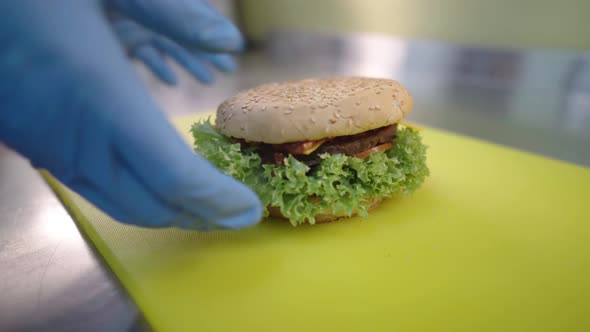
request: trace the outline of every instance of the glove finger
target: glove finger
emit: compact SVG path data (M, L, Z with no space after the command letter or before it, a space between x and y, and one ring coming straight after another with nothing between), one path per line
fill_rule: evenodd
M133 112L126 112L118 117L118 121L126 123L125 130L115 131L115 145L120 155L132 171L145 185L161 199L185 213L193 215L198 219L228 228L240 228L259 222L262 215L262 207L255 193L246 186L216 169L212 164L190 150L186 143L161 112L155 112L147 105L141 105L148 99L143 97L140 101L135 98ZM142 119L141 125L136 125L138 119Z
M135 56L139 59L161 80L166 83L170 85L174 85L178 82L176 76L173 71L166 63L164 59L158 50L154 47L150 45L144 45L139 47L135 53Z
M237 69L237 65L233 57L227 54L220 54L202 53L202 56L206 58L208 62L210 62L214 67L223 72L228 73L234 72Z
M206 0L185 1L181 0L150 0L142 1L120 0L110 0L110 4L126 15L141 23L147 27L168 37L182 45L191 48L195 48L211 52L234 52L241 51L244 46L243 38L236 26L220 13Z
M175 43L169 40L162 38L155 39L154 45L163 53L165 53L172 57L197 79L203 83L208 84L213 83L213 74L206 65L204 61L205 59L199 54L191 53Z
M129 54L134 54L139 47L143 45L151 43L154 37L157 36L153 32L146 29L134 21L127 19L117 19L112 22L113 31L115 32L121 43L127 50Z
M187 149L175 130L167 125L167 120L163 118L159 122L153 121L129 128L126 132L121 132L116 144L121 155L133 170L158 197L179 209L185 214L191 215L198 219L227 228L237 229L251 225L261 221L262 209L256 194L243 184L222 173L201 157Z
M174 210L153 195L123 166L114 161L117 166L115 181L108 183L102 182L98 184L94 183L93 178L85 178L71 179L64 184L82 195L89 201L107 213L117 221L128 224L156 228L175 226L181 228L204 231L220 230L225 228L220 225L212 224L204 220L199 220L192 214Z
M152 227L163 227L170 226L170 222L176 215L152 196L144 189L140 191L140 185L130 177L126 176L123 178L119 178L116 182L97 186L93 184L92 178L88 179L83 178L70 180L63 183L77 192L90 202L108 214L116 220L123 223ZM116 188L116 190L109 189Z
M129 53L143 61L153 73L166 83L171 84L176 84L176 78L172 71L166 64L162 55L165 54L172 57L199 80L204 83L211 83L213 80L213 75L205 65L205 62L212 63L214 67L223 72L230 73L238 67L232 57L226 54L213 54L196 51L191 53L184 48L173 41L167 38L150 31L135 22L128 20L119 20L112 23L116 32L123 45L129 50Z

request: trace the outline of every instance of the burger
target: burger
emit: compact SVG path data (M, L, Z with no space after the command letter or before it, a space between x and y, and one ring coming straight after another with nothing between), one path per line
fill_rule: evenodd
M249 186L259 197L265 208L265 217L285 218L294 226L306 223L312 224L355 216L365 217L385 199L408 195L420 188L429 172L426 162L426 147L422 142L419 130L402 122L412 111L413 101L411 94L396 80L360 77L327 77L271 83L244 90L222 102L217 108L215 116L194 123L191 128L195 151L206 158L219 169Z

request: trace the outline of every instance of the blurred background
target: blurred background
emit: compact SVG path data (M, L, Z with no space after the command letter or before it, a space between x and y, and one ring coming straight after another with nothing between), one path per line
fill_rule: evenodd
M212 0L213 4L239 25L248 40L248 49L239 57L240 69L235 75L218 75L214 85L204 86L193 80L178 66L171 62L179 77L179 86L171 87L161 84L138 62L137 69L165 112L172 116L213 110L223 100L241 90L272 81L309 77L340 75L358 75L391 78L401 81L414 94L415 106L410 121L502 144L519 149L585 166L590 164L590 0L495 0L394 0ZM57 331L112 331L145 330L136 307L78 232L71 218L41 179L22 158L0 147L0 251L0 330L8 331L17 324L28 323L30 330Z
M177 114L214 109L223 99L240 90L271 81L319 76L356 75L392 78L400 81L409 88L417 102L410 120L511 146L555 158L590 166L590 102L590 21L586 18L590 10L590 2L581 0L550 1L542 0L499 1L433 0L394 1L376 0L244 0L240 1L214 0L213 4L240 26L248 41L248 50L240 57L241 68L238 75L218 77L215 86L203 87L183 74L180 87L170 88L161 85L138 64L139 69L166 111Z

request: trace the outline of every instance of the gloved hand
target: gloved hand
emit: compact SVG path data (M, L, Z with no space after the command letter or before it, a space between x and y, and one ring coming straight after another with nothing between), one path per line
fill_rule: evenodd
M50 1L20 0L0 2L0 140L30 159L35 167L46 169L62 182L119 221L143 226L158 227L173 226L201 230L242 228L256 223L261 219L262 210L257 196L244 185L223 174L193 152L169 123L150 96L126 57L125 47L129 48L161 77L170 82L175 81L165 67L156 64L161 50L167 52L205 82L212 76L202 61L209 61L222 69L231 69L231 61L227 54L242 49L242 41L237 29L203 0L114 0L107 3L90 0L58 0ZM125 35L112 26L105 14L105 6L134 21L137 31L148 37L125 39Z
M128 19L112 19L115 31L118 35L121 42L126 48L129 55L142 61L161 81L170 85L176 84L177 80L175 74L167 65L163 57L165 55L170 57L182 66L199 81L208 84L212 83L213 79L213 75L209 69L203 64L210 64L220 71L229 73L235 70L236 65L232 57L226 54L212 53L204 52L197 50L188 51L183 47L168 38L156 33L154 33L135 22Z

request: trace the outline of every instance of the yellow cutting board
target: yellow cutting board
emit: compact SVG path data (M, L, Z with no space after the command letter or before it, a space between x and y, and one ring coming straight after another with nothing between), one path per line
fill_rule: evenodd
M115 222L45 174L48 181L133 298L155 331L543 331L590 331L590 169L543 158L430 128L423 128L422 134L429 147L428 160L432 175L414 196L389 201L373 211L368 219L356 218L340 222L295 228L285 222L266 220L255 228L233 232L198 233L173 229L165 230L142 229ZM192 116L173 120L189 141L189 127L198 117Z

